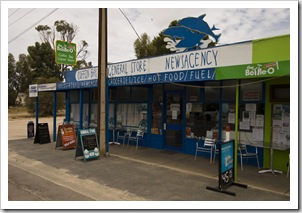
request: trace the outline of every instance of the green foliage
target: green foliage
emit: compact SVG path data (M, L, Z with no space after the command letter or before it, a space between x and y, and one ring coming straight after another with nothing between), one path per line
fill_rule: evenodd
M16 72L18 76L17 81L18 79L18 91L22 92L26 91L31 83L32 83L33 79L32 71L30 67L30 57L24 54L20 54L19 56L19 60L16 64Z
M15 105L15 101L17 97L18 91L18 84L16 70L16 62L13 55L10 53L9 52L8 59L8 106L12 106Z
M32 70L33 74L33 78L42 77L42 76L47 78L54 77L61 79L62 79L61 66L55 63L55 56L54 58L55 53L53 49L51 47L49 43L42 43L36 42L34 46L30 46L27 48L30 58L30 66Z
M57 20L59 21L55 21L54 25L56 29L57 32L60 33L61 37L60 39L64 41L71 42L72 42L77 33L78 29L79 28L71 23L72 24L70 24L64 20Z
M63 20L58 20L54 22L54 26L55 27L51 28L47 25L40 25L35 28L39 33L42 42L45 43L49 43L52 49L54 50L55 48L55 42L56 40L60 40L68 42L73 42L74 39L78 32L78 27L72 23L68 23L67 21ZM90 62L86 62L87 54L88 56L88 51L87 49L89 45L88 44L85 40L81 40L77 45L77 59L80 61L85 61L85 63L92 63ZM67 70L68 65L62 65L61 67L61 71L63 72Z
M12 54L9 54L8 59L8 70L9 76L8 83L8 88L9 106L14 105L18 93L21 92L28 94L28 87L32 84L42 84L60 82L63 78L63 74L67 69L72 67L68 65L55 64L55 41L60 40L72 42L78 31L78 27L63 20L54 21L54 27L50 27L47 25L40 25L34 28L38 31L41 41L41 43L37 42L33 45L27 47L28 55L22 54L19 55L19 60L17 64ZM53 103L53 92L39 92L39 111L40 115L52 115ZM88 44L85 40L81 40L77 46L77 64L72 69L78 69L92 67L92 62L86 62ZM57 109L59 110L65 107L65 97L64 93L57 92ZM33 113L35 112L35 98L29 98L25 99L28 112Z
M153 56L155 54L156 50L156 49L150 41L150 40L149 36L145 33L143 35L142 33L140 40L139 38L135 40L134 45L135 52L138 59L140 58L144 58L149 56Z

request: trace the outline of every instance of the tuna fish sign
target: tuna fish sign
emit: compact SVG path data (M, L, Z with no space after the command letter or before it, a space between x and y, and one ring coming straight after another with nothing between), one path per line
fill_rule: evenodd
M207 48L209 43L213 41L210 39L205 39L206 36L212 37L217 44L221 34L216 35L212 32L219 29L214 26L211 29L209 26L204 20L205 14L196 18L194 17L188 17L183 19L179 21L177 26L170 27L163 31L163 34L166 36L163 41L167 42L166 48L172 51L181 52L196 49Z

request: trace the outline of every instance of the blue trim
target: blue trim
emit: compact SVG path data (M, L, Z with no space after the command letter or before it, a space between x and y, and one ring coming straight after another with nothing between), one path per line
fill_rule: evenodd
M69 123L70 121L70 91L66 91L65 94L65 100L66 104L65 117L67 122Z
M105 78L107 79L107 83L109 87L118 86L129 86L133 85L152 84L157 84L175 82L185 82L208 81L214 81L215 79L215 68L210 68L206 69L202 69L188 70L172 72L160 72L151 74L137 75L125 76L121 77Z
M38 104L39 106L38 99L38 95L36 98L35 111L36 109L36 128L38 126L39 120L39 111L38 108L39 110Z
M147 108L147 145L149 145L149 141L151 140L151 135L152 121L151 123L152 117L152 110L153 94L153 87L151 86L149 87L148 88L148 95L149 99L148 97Z
M57 141L56 140L56 119L57 103L57 99L56 92L53 92L53 142Z
M179 151L184 151L185 133L185 102L186 104L185 97L185 90L165 90L164 88L163 105L163 123L166 123L166 130L163 130L163 145L164 149L174 150ZM167 116L166 115L166 111L167 105L166 101L167 97L167 94L179 94L181 95L182 103L182 107L181 105L182 110L181 113L182 117L182 121L181 124L176 124L178 125L172 124L168 125L166 121ZM181 148L167 145L166 140L166 131L168 130L180 130L182 133L182 139L181 137L182 144Z
M109 112L109 90L107 82L106 82L104 87L106 91L105 92L105 96L107 101L105 101L105 115L106 113L105 120L105 132L106 136L105 141L105 147L106 153L109 153L109 143L108 145L109 140L109 136L108 121L109 121L107 112ZM115 118L114 121L116 125L116 108L117 102L116 104L116 99L115 97L114 104L114 116ZM101 90L99 89L98 89L98 99L102 96L100 94ZM100 120L100 118L97 122L98 126L99 125L99 129L100 129L100 125L99 124ZM98 100L98 103L102 102L99 100ZM98 105L98 107L100 107L99 104ZM106 77L105 82L107 79ZM100 112L100 110L97 111ZM100 117L100 115L97 116Z
M83 91L81 88L79 92L80 92L80 108L79 123L79 128L80 130L83 129Z
M91 89L89 89L88 92L88 117L87 115L88 119L87 117L88 120L87 121L90 127L91 115Z

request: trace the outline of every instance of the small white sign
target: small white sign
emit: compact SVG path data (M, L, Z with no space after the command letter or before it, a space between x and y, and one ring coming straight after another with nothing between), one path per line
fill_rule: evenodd
M170 110L173 111L180 111L180 104L171 104L170 106Z
M56 83L49 83L47 84L39 84L38 87L38 91L52 91L56 90Z
M32 85L29 85L29 97L38 97L38 85L36 84Z

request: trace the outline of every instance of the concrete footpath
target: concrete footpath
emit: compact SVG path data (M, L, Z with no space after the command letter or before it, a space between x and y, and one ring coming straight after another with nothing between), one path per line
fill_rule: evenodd
M17 139L13 134L11 140L9 135L8 148L8 161L9 165L17 167L52 182L63 186L68 189L81 194L89 200L106 201L290 201L290 178L286 178L286 174L282 174L275 176L270 173L259 174L256 167L245 165L243 172L238 167L238 183L246 184L249 188L243 188L235 186L228 187L227 191L235 192L237 196L232 196L205 189L207 186L214 187L218 187L218 161L211 165L208 158L199 157L194 161L194 156L176 152L140 147L136 151L135 146L127 146L109 145L109 156L98 159L85 162L80 158L75 159L75 149L65 150L55 149L56 142L44 144L33 144L33 139L21 138ZM262 209L261 205L251 205L251 209ZM286 205L286 202L276 202L275 207ZM52 133L50 128L51 136L52 140Z

